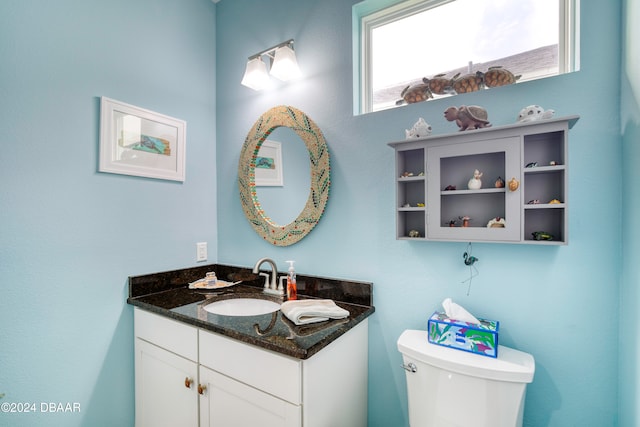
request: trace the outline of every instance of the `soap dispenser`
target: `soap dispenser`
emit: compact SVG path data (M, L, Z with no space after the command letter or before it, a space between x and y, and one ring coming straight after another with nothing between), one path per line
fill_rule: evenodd
M287 300L297 300L296 272L293 265L295 261L289 260L291 261L286 261L289 265L288 273L287 278Z

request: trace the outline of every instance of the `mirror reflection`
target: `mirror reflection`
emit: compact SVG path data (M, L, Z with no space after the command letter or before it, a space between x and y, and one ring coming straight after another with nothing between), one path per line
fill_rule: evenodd
M308 197L310 185L310 173L309 158L305 144L294 131L286 127L280 127L275 129L264 143L260 149L256 163L256 193L262 207L275 224L287 224L293 221L300 213L304 207Z

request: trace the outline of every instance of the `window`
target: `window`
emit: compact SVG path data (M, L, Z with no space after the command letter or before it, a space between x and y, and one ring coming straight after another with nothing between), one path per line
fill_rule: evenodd
M491 67L500 67L516 76L518 83L578 70L578 14L579 0L405 0L366 0L354 6L354 23L357 29L354 40L355 63L354 77L359 93L354 95L356 114L391 108L407 102L401 97L404 88L422 84L424 78L430 79L441 74L452 84L455 76L459 78L469 75L482 77ZM426 95L435 99L463 92L463 87L457 93L450 83L443 92ZM483 80L478 80L480 88L486 88Z

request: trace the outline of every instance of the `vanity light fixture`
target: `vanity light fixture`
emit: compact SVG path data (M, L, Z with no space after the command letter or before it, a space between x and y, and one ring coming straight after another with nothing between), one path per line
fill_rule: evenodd
M264 89L269 85L269 77L267 71L267 65L262 58L265 54L270 60L270 74L282 81L288 81L300 77L301 73L296 60L295 52L293 48L294 40L291 39L258 53L249 57L241 84L257 91Z

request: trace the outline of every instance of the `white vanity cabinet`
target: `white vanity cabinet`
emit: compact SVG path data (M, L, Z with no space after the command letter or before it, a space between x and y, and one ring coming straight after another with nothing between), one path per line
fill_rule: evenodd
M568 131L579 118L569 117L474 130L390 143L396 154L396 239L477 242L493 242L562 245L568 242L567 212L568 206ZM476 170L482 173L480 189L468 189L468 183ZM505 182L503 187L495 185L500 178ZM541 239L542 235L553 235L551 240ZM510 188L510 181L517 184Z
M135 426L140 427L151 426L155 427L170 426L198 427L198 398L197 329L193 327L135 308L134 313L135 347Z
M364 427L367 423L367 376L368 320L363 321L308 359L298 359L248 344L135 308L136 350L136 426L243 426L258 425L268 427L323 427L337 425ZM176 343L165 336L175 334L174 327L184 331L176 335L191 342L186 352L182 351L183 343ZM184 384L190 374L195 380L189 389ZM194 347L196 359L190 359Z

